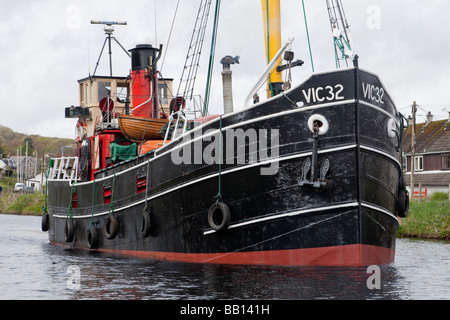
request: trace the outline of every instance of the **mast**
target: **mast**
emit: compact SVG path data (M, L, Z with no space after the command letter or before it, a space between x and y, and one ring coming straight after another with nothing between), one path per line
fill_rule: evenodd
M327 5L329 16L331 28L335 45L336 65L337 69L341 67L341 61L345 62L348 68L348 60L354 60L356 53L353 47L353 43L350 32L350 26L344 11L343 5L341 0L327 0Z
M264 25L266 56L269 64L281 48L281 19L280 0L261 0L262 6ZM275 66L270 73L268 80L268 98L269 98L278 94L282 91L283 82L282 77L282 73L276 70ZM280 65L283 59L280 57L276 65Z

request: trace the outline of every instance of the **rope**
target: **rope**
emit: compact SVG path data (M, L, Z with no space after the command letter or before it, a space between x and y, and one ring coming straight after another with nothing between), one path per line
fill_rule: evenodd
M94 222L94 208L95 192L95 179L93 182L92 199L92 215L90 224L87 230L91 230L90 229Z
M115 186L116 174L114 174L113 181L113 183L111 193L111 199L110 212L108 213L109 215L110 216L114 214L114 190Z
M222 114L220 117L220 128L219 147L219 175L218 190L218 194L213 198L217 199L216 204L222 201L222 148L223 140L222 142L223 137L222 134L223 130L222 125Z
M304 0L302 0L302 2L304 17L305 23L307 36L309 49L311 62L312 68L312 72L314 73L315 71L313 59L312 49L311 45L309 32L307 18L305 7Z
M70 199L69 208L67 216L67 218L71 217L69 218L73 219L73 207L72 203L73 199L73 193L75 182L73 182L71 188Z
M146 187L145 198L145 202L144 211L146 211L148 207L148 197L149 175L150 169L149 164L150 166L150 160L148 160L147 163L146 181Z
M208 112L209 104L210 93L212 77L214 66L215 51L216 47L217 35L219 19L220 8L221 0L216 0L216 5L214 22L211 45L210 56L208 72L206 88L205 97L204 101L203 116L207 116Z
M291 99L282 91L281 94L290 102L292 106L296 106L296 103Z
M334 41L335 60L336 64L336 69L339 69L340 63L339 65L339 61L337 49Z
M400 148L400 154L403 155L403 142L405 130L405 121L407 121L406 117L405 117L402 113L398 112L398 116L400 121L400 133L401 134L397 135ZM403 159L401 162L402 169L401 167L400 181L401 181L400 187L402 190L406 190L406 183L403 171Z

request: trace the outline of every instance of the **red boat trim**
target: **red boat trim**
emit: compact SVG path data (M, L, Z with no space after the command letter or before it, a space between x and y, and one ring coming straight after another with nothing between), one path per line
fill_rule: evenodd
M250 265L302 266L355 266L386 265L394 262L395 250L382 247L367 245L349 245L345 246L340 246L316 248L284 250L274 251L218 253L214 254L204 254L161 252L137 251L124 250L102 249L97 251L148 259L196 263L223 264Z

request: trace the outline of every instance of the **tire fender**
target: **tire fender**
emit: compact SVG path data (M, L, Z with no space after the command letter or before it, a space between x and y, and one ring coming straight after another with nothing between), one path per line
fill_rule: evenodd
M88 230L87 235L87 242L89 249L96 249L98 245L98 233L96 228L94 227L92 227Z
M401 190L399 191L398 200L398 206L397 210L398 212L398 216L401 218L405 218L408 216L409 210L409 195L407 191L405 190Z
M67 219L65 224L64 233L64 239L66 243L69 243L73 241L74 235L74 224L72 219Z
M142 222L141 233L144 238L146 238L150 236L151 232L151 216L149 211L146 206L146 208L144 208L142 215Z
M114 239L117 237L119 229L119 223L117 219L113 216L108 216L105 220L104 224L103 231L105 238L106 238L110 240Z
M42 216L41 227L43 232L47 232L49 229L49 214L46 212L44 212Z
M222 202L218 202L218 203L213 204L210 208L208 212L208 222L211 228L216 231L222 231L228 229L230 223L231 217L231 213L229 208L226 204Z

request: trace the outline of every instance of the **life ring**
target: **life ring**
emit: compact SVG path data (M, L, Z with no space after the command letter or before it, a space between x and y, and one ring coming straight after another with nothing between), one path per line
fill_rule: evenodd
M319 135L323 135L327 133L328 132L330 127L328 122L324 116L316 114L313 114L308 120L308 126L311 132L314 133L314 125L317 121L319 125Z
M74 235L74 225L73 220L72 220L67 219L65 224L64 233L64 239L66 243L69 243L73 241Z
M96 228L94 226L93 228L89 228L87 235L87 242L89 249L93 249L97 248L98 242L98 233Z
M43 232L45 232L49 230L49 214L46 212L44 212L42 216L41 227Z
M147 207L145 207L143 211L142 218L142 222L141 233L144 238L146 238L150 236L151 232L151 216L149 211Z
M389 138L395 138L397 135L397 127L395 119L391 118L390 118L388 122L387 129L387 134Z
M400 190L398 196L398 204L397 213L400 218L405 218L408 216L409 210L409 193L405 190Z
M119 230L119 224L117 219L113 216L108 216L105 220L103 230L104 235L107 239L111 240L116 238Z
M211 228L216 231L220 231L228 229L230 223L231 217L230 209L229 208L225 203L221 202L217 202L211 206L208 212L208 222Z
M85 138L86 134L86 126L85 122L83 125L79 120L76 125L75 134L75 140L80 143Z

